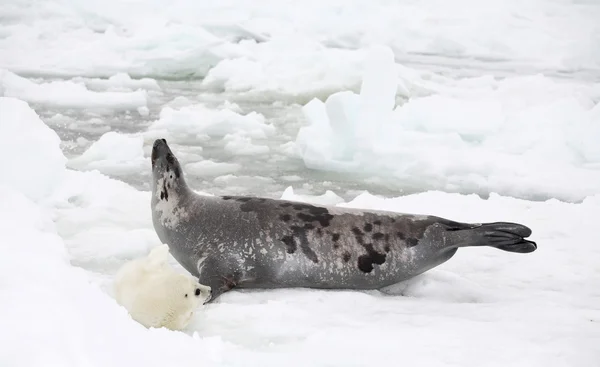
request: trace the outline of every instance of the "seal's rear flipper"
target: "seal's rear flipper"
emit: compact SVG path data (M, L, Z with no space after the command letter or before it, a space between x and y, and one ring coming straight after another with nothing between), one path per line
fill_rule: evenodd
M523 238L530 236L532 232L528 227L515 223L499 222L494 223L487 223L475 226L467 227L448 227L447 237L453 242L455 241L459 247L476 246L491 246L505 251L519 253L529 253L537 250L537 243Z

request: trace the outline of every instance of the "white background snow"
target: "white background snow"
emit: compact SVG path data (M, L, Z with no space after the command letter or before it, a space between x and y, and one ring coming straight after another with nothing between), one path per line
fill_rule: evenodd
M600 3L592 0L314 1L69 0L26 1L3 0L0 9L0 366L452 366L600 366L600 152ZM151 224L149 181L151 144L159 136L169 140L195 190L216 194L250 194L353 207L433 214L461 221L514 221L530 226L539 249L531 254L513 254L489 248L462 248L449 262L383 292L295 290L233 291L199 309L191 325L182 332L145 328L135 322L111 297L111 277L123 262L144 255L159 243Z

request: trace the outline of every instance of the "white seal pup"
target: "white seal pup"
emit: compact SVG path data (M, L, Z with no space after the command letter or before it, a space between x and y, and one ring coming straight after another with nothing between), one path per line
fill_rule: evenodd
M210 298L211 291L210 287L200 284L194 277L178 272L167 263L169 250L167 245L161 245L153 249L146 257L129 261L120 268L115 277L114 284L114 292L116 301L127 309L132 318L144 326L158 328L163 327L173 330L181 330L188 325L197 308Z
M151 207L154 227L161 241L169 245L173 257L203 284L209 285L212 290L212 301L231 288L273 288L296 287L342 289L380 289L413 277L447 261L462 247L489 246L515 253L529 253L536 250L537 243L524 239L532 234L528 227L514 223L463 223L429 215L418 215L312 205L291 201L244 196L204 196L196 194L187 186L180 164L163 138L154 142L151 158L153 173Z

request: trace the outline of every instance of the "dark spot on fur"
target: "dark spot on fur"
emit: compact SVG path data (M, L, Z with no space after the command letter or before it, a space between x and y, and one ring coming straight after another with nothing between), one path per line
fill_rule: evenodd
M373 264L381 265L385 263L386 259L386 255L380 253L375 250L372 244L365 244L364 247L368 254L359 256L358 261L358 266L360 270L366 273L370 273L373 269Z
M380 232L377 232L372 235L373 240L382 240L385 236L384 234Z
M303 252L307 257L310 260L314 263L318 263L318 258L316 254L311 248L307 246L303 246L301 242L301 247Z
M316 221L319 222L322 227L326 227L330 225L330 221L333 217L332 215L328 214L324 214L314 215L308 214L301 212L300 212L295 215L299 218L299 219L303 221L308 223Z
M175 158L172 153L168 153L166 156L166 158L167 162L171 165L174 165L175 163Z
M286 222L291 220L291 215L287 214L284 214L280 216L280 218L281 220Z
M293 236L285 236L281 239L283 241L286 246L288 255L289 254L293 254L296 251L297 247L294 239Z
M322 230L321 228L317 228L317 234L318 236L322 236L323 234Z
M171 187L170 183L167 183L167 188L170 189Z
M405 240L407 247L412 247L417 246L419 242L418 239L414 238L408 238Z
M315 206L307 204L296 204L284 203L279 206L286 207L291 205L295 210L300 211L300 213L297 213L297 217L305 222L311 222L318 221L322 227L327 227L330 225L330 221L335 217L330 214L326 208L320 207Z
M333 233L332 236L332 240L335 242L339 240L340 238L340 234L338 233Z
M310 205L304 204L294 204L292 205L295 210L300 210L309 209L310 207Z
M347 251L343 253L343 258L342 256L343 261L347 263L351 258L351 254Z
M375 225L380 225L383 223L379 220L376 220L372 223Z
M164 198L164 192L161 191L160 196L161 200L165 199Z
M334 216L330 214L323 214L321 215L316 216L316 217L319 222L323 227L327 227L330 225L330 221L334 218Z
M398 238L399 238L403 240L406 238L404 233L402 232L397 232L396 234Z
M163 182L163 188L164 196L164 200L168 201L168 193L166 185L164 181ZM161 194L161 200L163 197L162 192Z
M396 219L392 217L390 217L390 221L393 223L396 222Z
M363 245L364 243L363 236L363 232L357 227L353 227L352 230L355 236L355 238L358 244Z
M391 245L387 244L384 246L384 250L386 253L390 251L390 246Z
M386 233L384 237L384 241L387 242L389 242L389 234Z
M373 225L370 223L366 223L363 228L365 232L371 232L373 228Z
M262 205L265 201L266 200L262 198L248 197L240 197L235 199L237 201L243 203L240 205L240 209L244 212L257 212L262 206Z
M234 198L231 196L222 196L222 199L225 200L230 200Z
M297 217L303 221L306 222L311 222L313 220L313 216L300 212L301 213L297 213Z
M309 213L310 213L316 216L318 215L329 214L328 210L326 208L314 206L309 206Z
M366 273L370 273L373 269L373 264L369 256L365 255L360 255L362 256L359 256L357 264L358 264L358 268L363 272Z
M292 235L288 235L284 236L281 240L285 244L287 249L287 253L291 254L295 252L297 248L296 241L297 239L303 254L310 260L314 263L318 263L318 258L316 254L310 247L306 231L314 228L313 224L308 223L301 227L299 226L291 226L290 228L292 231Z
M180 170L177 165L176 160L173 154L169 152L166 156L167 165L166 170L168 173L172 169L175 174L175 175L178 179L180 176ZM169 176L172 178L172 175Z
M337 243L334 243L333 246L334 249L337 249L341 246Z
M292 203L286 202L282 203L281 202L280 207L288 207L292 206Z

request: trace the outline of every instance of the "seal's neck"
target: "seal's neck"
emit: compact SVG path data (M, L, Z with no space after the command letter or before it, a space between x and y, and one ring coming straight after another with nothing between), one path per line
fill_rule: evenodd
M191 193L191 191L186 184L182 175L178 177L172 172L166 171L154 175L152 195L152 200L153 218L155 225L159 225L167 229L174 229L181 220L185 220L188 216L184 203L188 198Z

